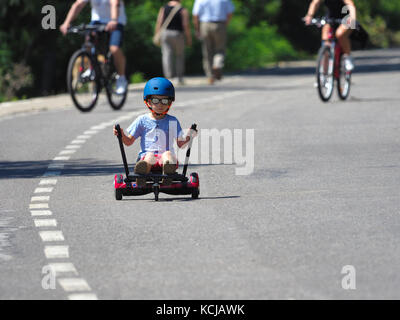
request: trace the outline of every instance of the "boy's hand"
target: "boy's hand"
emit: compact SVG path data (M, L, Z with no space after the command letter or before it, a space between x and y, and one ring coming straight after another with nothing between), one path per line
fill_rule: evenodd
M198 130L188 129L188 132L187 137L188 137L192 136L190 137L195 138L198 134Z
M198 131L190 128L191 129L187 129L187 133L185 137L183 138L185 139L184 142L185 144L189 142L190 140L194 138L198 135Z
M197 136L198 132L197 130L191 129L187 129L187 133L185 137L180 139L177 139L177 143L179 148L183 148L187 146L191 140Z
M118 131L116 129L115 124L113 127L113 134L116 136L118 136ZM123 137L125 135L123 130L124 129L120 128L121 133L121 137Z

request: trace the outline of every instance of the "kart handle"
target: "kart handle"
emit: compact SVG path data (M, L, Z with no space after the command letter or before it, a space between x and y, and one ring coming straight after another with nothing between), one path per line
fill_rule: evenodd
M121 153L125 170L126 176L127 178L129 175L129 171L124 148L122 140L122 136L121 129L119 124L116 124L115 127L117 131L118 135L117 135L119 143Z
M187 169L188 165L188 161L190 156L190 154L192 143L192 134L190 131L190 136L189 145L186 154L185 162L183 170L183 176L186 176ZM197 131L197 125L193 123L190 129Z

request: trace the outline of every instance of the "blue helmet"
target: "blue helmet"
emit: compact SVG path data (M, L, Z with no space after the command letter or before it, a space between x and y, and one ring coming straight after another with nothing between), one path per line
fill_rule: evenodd
M170 97L174 102L175 98L175 90L173 85L168 79L160 77L156 77L149 80L146 84L144 90L143 97L146 101L148 97L154 95L159 95L166 96Z

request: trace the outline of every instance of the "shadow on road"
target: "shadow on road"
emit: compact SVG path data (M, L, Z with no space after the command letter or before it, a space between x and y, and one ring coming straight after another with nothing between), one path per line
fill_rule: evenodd
M280 68L278 67L274 68L262 69L251 71L251 70L241 73L241 75L252 76L292 76L311 75L315 74L316 66L310 67L292 67ZM358 59L355 59L355 63L356 67L353 74L372 73L389 72L393 72L400 71L400 64L398 63L367 64L357 63Z
M160 194L158 203L159 202L163 202L182 201L191 201L210 200L229 199L233 199L240 198L240 196L229 196L203 197L200 195L198 199L192 199L190 195L182 195L182 197L173 197L173 198L166 195L165 194L166 198L163 198L163 194L161 192ZM146 201L153 202L154 200L155 199L144 198L146 199L140 198L142 196L132 196L130 197L124 197L122 201Z
M220 84L222 85L208 86L204 86L181 88L177 89L177 91L186 92L192 92L196 93L203 92L218 92L225 93L228 91L250 91L248 90L255 91L285 91L293 89L298 89L298 86L284 86L284 85L277 87L278 86L272 87L267 85L271 84L266 82L264 86L254 86L250 87L242 86L231 86ZM179 106L181 103L177 101L176 104ZM182 104L184 105L184 101Z
M51 160L35 161L18 161L14 162L10 161L0 161L0 179L29 179L42 177L47 171L61 171L62 176L104 176L108 175L113 176L113 175L125 172L123 165L110 162L99 161L90 159L79 159L75 160L70 160L65 163L65 167L62 169L48 169L49 165L55 163ZM226 164L189 164L188 173L190 173L190 167L215 166ZM133 172L133 164L129 166L130 172ZM181 164L178 170L182 171L182 166ZM62 163L58 161L57 163Z
M351 96L348 100L349 103L354 102L354 103L363 102L388 102L399 101L399 99L389 98L384 97L380 97L368 98Z

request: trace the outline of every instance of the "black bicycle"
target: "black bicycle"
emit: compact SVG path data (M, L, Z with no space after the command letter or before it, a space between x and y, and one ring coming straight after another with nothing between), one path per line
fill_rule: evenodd
M86 37L82 48L76 51L70 58L67 73L67 84L68 90L76 107L83 112L89 112L95 107L102 88L106 89L107 98L111 107L116 110L121 109L126 101L128 89L123 95L116 92L116 83L118 76L114 66L113 57L108 48L108 43L107 39L109 34L105 29L106 25L102 24L94 25L88 25L82 24L82 25L70 27L68 33L82 34Z

